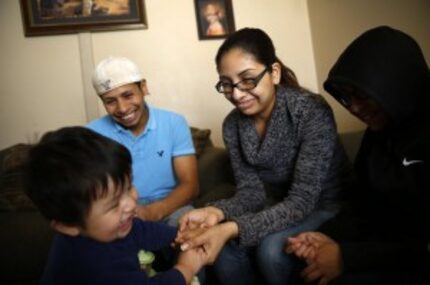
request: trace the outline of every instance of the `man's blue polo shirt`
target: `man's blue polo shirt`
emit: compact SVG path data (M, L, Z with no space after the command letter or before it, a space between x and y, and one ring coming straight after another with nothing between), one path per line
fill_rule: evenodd
M166 197L177 184L173 166L173 157L187 155L191 155L195 153L191 137L190 129L184 117L176 113L147 106L149 113L149 118L146 126L142 134L136 136L129 130L124 128L118 124L108 115L88 123L87 127L126 146L132 156L133 182L139 194L139 202L146 203Z

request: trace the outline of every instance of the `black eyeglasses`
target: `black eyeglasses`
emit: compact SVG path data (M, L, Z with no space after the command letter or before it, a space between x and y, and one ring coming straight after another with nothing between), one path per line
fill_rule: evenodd
M346 108L350 107L352 103L352 96L350 95L339 93L332 93L333 97L342 105Z
M342 105L346 108L349 108L352 104L353 97L361 100L365 100L369 98L369 96L351 87L340 86L336 84L332 84L330 92L333 97Z
M269 69L267 66L261 73L254 78L247 78L234 84L230 82L224 81L219 81L215 86L216 90L220 93L222 93L225 95L231 95L235 87L241 91L248 91L254 89L258 84L260 82L264 75Z

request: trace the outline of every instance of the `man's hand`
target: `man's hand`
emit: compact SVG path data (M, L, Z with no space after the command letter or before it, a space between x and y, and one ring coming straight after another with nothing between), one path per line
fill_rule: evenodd
M319 285L323 285L327 284L341 274L343 270L343 263L339 245L333 240L326 235L318 232L306 232L298 235L298 236L289 238L288 243L285 249L287 253L294 254L298 257L306 261L307 267L303 270L302 275L306 282L313 282L317 280Z
M165 211L162 203L160 202L155 202L150 204L144 205L138 205L136 211L137 217L145 221L159 221L163 219L164 217L164 213Z
M319 279L318 285L323 285L327 284L342 274L343 270L343 264L342 257L339 245L334 241L330 239L322 244L320 246L317 250L315 255L312 261L308 260L308 266L303 270L302 275L306 282L312 282Z
M295 237L288 237L287 244L285 248L286 253L295 255L299 258L304 260L311 259L315 256L316 251L324 241L326 241L328 237L322 233L316 232L305 232L300 234Z
M143 220L150 221L159 221L167 217L180 208L190 203L194 197L198 195L197 163L195 155L186 155L173 158L173 166L178 182L175 188L165 197L149 204L138 206L137 212L137 216Z

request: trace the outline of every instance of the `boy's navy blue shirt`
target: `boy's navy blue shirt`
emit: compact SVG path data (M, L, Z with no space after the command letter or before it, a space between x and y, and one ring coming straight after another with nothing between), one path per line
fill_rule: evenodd
M177 232L177 228L171 227L159 222L147 222L136 218L133 222L133 226L131 231L125 238L107 243L99 242L82 236L74 237L61 234L56 235L52 244L46 268L42 278L41 284L89 284L93 285L98 284L185 284L185 280L181 272L174 268L167 271L158 273L155 277L149 278L145 272L141 271L137 255L139 250L157 250L169 246L175 239Z

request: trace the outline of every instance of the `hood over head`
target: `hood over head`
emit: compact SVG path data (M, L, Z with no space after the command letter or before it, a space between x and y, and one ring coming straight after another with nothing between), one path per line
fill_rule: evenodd
M367 31L354 40L344 51L330 71L327 79L324 83L325 90L335 97L337 90L336 85L345 85L350 86L373 98L378 102L389 118L391 123L397 123L412 119L416 116L422 116L425 110L430 107L426 102L429 102L430 90L430 73L421 49L415 40L405 33L386 26L381 26Z

